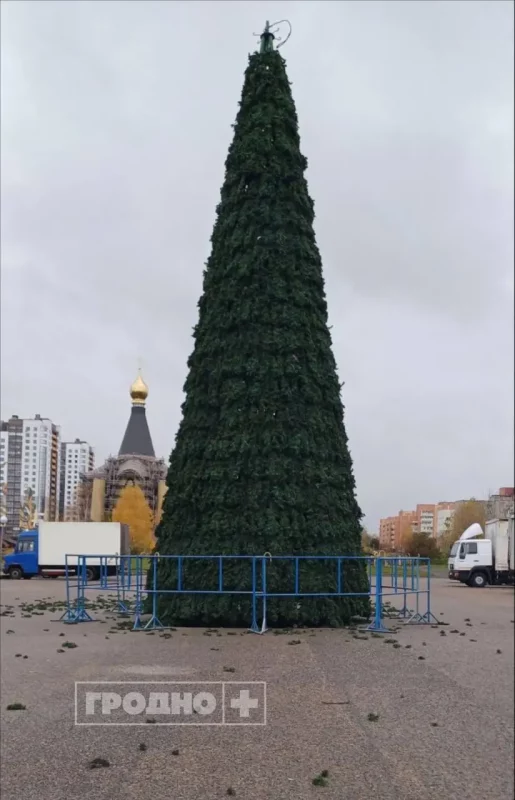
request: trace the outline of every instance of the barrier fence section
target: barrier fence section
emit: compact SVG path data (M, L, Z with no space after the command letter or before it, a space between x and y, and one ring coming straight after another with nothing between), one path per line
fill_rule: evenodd
M386 633L390 632L383 622L385 617L401 619L405 624L433 624L438 622L431 610L431 564L429 559L417 557L335 556L274 556L268 553L261 556L216 555L181 555L92 555L70 554L66 556L65 576L66 580L66 610L60 620L72 624L94 620L88 610L87 591L108 591L116 594L116 610L121 614L133 616L133 630L163 629L170 626L163 625L158 617L158 599L166 595L232 595L251 596L250 631L263 634L267 629L267 598L303 598L370 597L372 608L371 618L364 630ZM303 563L319 561L328 563L328 581L334 581L336 567L336 590L323 592L302 592L300 571ZM187 588L184 583L185 566L192 561L206 561L217 565L217 589ZM251 585L249 589L229 589L224 586L224 566L230 561L244 561L250 564ZM293 564L293 582L282 591L271 589L267 582L268 571L274 562L285 562ZM346 568L352 563L362 562L368 574L368 590L364 592L346 591ZM173 560L177 578L175 588L158 588L158 564L165 560ZM151 601L151 612L145 616L144 607L146 599ZM258 624L258 611L261 605L261 625ZM147 588L147 576L151 576L151 588Z

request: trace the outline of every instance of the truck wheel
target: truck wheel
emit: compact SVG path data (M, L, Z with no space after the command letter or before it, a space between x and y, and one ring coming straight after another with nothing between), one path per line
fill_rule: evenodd
M11 567L9 570L9 575L12 580L18 580L23 578L23 570L19 567Z
M470 586L477 588L484 588L487 584L487 579L485 574L481 572L476 572L471 576L470 581Z
M92 567L87 567L86 570L86 579L89 583L90 582L94 581L96 577L96 570Z

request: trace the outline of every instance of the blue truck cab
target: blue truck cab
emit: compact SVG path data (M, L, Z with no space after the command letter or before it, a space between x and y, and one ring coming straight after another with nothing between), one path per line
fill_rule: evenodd
M9 575L11 579L29 579L38 574L39 570L38 561L38 542L39 538L37 529L22 531L19 533L14 553L4 556L3 572Z

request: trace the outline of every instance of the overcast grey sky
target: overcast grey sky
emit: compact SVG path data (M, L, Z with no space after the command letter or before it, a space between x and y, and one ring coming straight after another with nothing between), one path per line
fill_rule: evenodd
M2 417L44 415L61 425L64 439L84 438L94 445L99 462L119 448L130 409L128 390L141 357L150 392L147 412L157 454L168 458L178 423L204 265L248 55L266 19L290 18L294 33L283 49L299 117L302 149L309 161L307 177L316 208L316 231L324 266L335 354L344 386L346 421L355 468L358 497L372 531L379 518L421 503L483 495L513 480L513 6L508 1L468 2L161 2L5 1L2 5Z

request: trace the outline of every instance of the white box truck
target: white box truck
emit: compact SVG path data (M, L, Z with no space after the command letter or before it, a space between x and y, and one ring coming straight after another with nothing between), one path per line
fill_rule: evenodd
M515 524L513 515L508 519L494 519L486 522L484 539L481 527L477 522L470 526L452 546L448 562L449 578L476 587L483 587L489 584L493 585L510 584L514 582L515 574Z
M99 576L101 559L93 556L104 556L130 555L129 529L127 525L114 522L40 522L38 528L24 531L19 534L14 552L4 558L3 571L13 579L29 579L37 575L56 577L65 574L66 562L70 570L76 571L79 555L92 556L86 560L87 580L94 580ZM107 565L108 574L116 574L116 558L108 558Z

